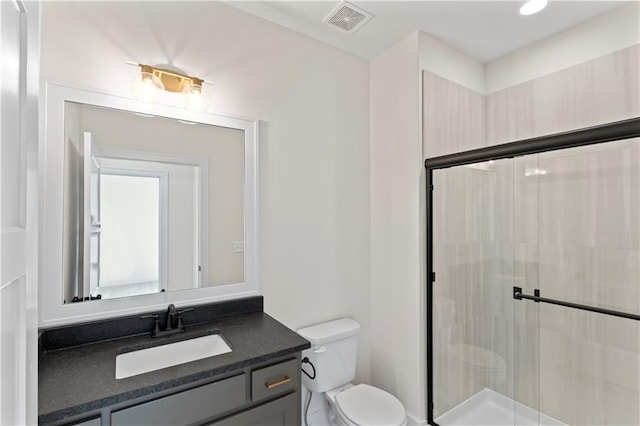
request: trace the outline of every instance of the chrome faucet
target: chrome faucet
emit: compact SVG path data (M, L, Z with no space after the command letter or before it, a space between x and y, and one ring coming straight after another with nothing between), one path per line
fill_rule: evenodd
M195 308L188 308L180 310L177 310L174 304L169 304L166 315L165 329L161 331L159 324L160 318L160 314L153 314L141 316L142 319L151 318L155 321L151 333L151 337L160 337L184 332L185 330L182 316L184 312L192 311ZM175 316L177 319L177 325L174 329L173 325Z

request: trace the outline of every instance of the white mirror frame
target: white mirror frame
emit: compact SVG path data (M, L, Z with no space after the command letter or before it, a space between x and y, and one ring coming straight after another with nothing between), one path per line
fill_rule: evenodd
M138 313L146 311L165 309L170 302L178 306L197 304L255 296L259 294L258 245L258 120L234 118L206 113L194 113L181 108L164 105L150 105L131 99L91 91L52 81L44 81L41 92L44 100L40 108L41 125L40 150L40 203L39 207L40 245L39 326L44 328ZM244 221L244 282L240 283L113 299L63 304L63 260L62 256L63 238L63 171L64 149L64 114L66 101L92 105L242 130L245 132Z

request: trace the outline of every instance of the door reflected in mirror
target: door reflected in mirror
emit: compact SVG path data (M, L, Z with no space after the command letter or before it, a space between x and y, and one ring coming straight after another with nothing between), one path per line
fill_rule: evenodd
M168 173L144 173L143 168L131 169L108 169L101 166L99 176L98 197L101 209L91 212L92 227L99 227L91 232L90 250L98 254L91 258L90 288L92 294L108 298L154 293L166 290L166 274L160 273L160 267L163 263L160 259L162 253L166 252L166 238L161 237L167 218L166 206L161 205L160 199L166 197Z
M199 123L194 123L65 101L63 196L64 223L63 230L63 274L64 302L114 298L238 283L244 282L244 131Z

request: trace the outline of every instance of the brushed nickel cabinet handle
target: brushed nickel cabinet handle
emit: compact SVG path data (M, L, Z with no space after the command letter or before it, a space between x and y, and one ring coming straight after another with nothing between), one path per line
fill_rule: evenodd
M265 382L265 385L267 389L271 389L284 384L291 382L292 379L290 377L286 376L284 376L284 378L275 382L269 383L270 382Z

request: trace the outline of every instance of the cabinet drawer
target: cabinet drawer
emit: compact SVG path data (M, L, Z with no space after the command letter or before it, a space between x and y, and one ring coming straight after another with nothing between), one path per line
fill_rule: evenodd
M112 413L111 418L111 425L180 425L196 423L207 419L245 404L246 400L246 386L245 373L237 376L192 389Z
M208 425L206 426L283 426L300 425L300 415L298 406L299 394L295 393L283 397L243 412Z
M297 358L287 361L252 371L252 388L251 393L252 397L252 401L257 401L290 391L297 390L300 382L300 370Z

